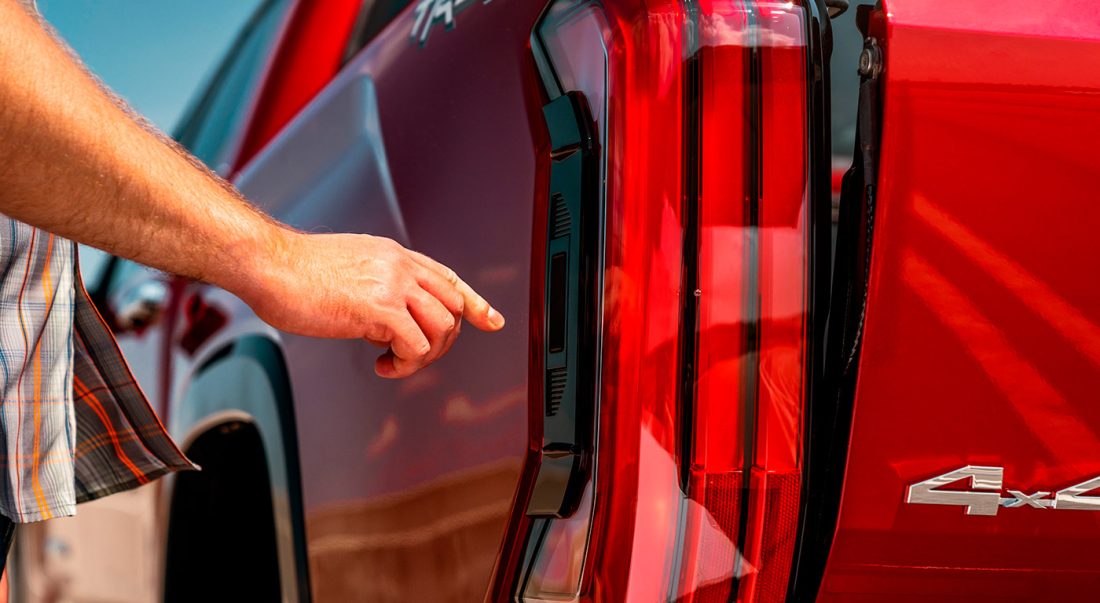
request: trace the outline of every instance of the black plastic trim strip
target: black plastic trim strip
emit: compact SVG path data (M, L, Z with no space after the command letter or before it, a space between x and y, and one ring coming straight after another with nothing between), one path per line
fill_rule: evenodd
M599 150L594 122L583 94L571 91L546 104L543 111L551 142L551 163L548 197L544 323L544 398L542 455L526 513L534 517L567 517L576 510L583 492L593 451L593 417L596 400L596 319L599 295Z
M702 69L698 49L693 49L685 63L683 133L682 165L683 175L682 213L684 228L682 247L679 366L678 371L680 382L679 400L680 478L682 492L688 494L695 425L695 409L697 392L698 336L699 297L695 294L699 287L700 194L702 174L701 157L703 132L701 123ZM686 0L685 8L690 16L694 10L694 4Z
M806 432L806 447L800 527L787 601L813 601L817 598L835 531L844 476L859 355L862 318L865 307L871 249L880 113L878 77L861 79L854 163L843 179L832 285L828 305L827 333L815 364L822 372L816 374ZM821 40L824 52L810 53L820 60L823 74L821 113L825 125L814 127L823 133L828 133L828 60L831 47L831 31L822 6L814 20L822 30ZM820 162L826 171L821 182L828 183L828 142L826 138ZM860 6L861 31L866 35L866 22L871 6ZM828 265L828 250L819 249L817 263ZM819 214L824 224L827 211ZM819 305L823 295L814 295Z

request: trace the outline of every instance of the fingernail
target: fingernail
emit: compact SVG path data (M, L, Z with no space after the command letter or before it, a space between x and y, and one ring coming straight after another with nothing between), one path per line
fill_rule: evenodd
M504 326L505 321L504 317L494 308L490 308L488 315L488 319L491 326L498 329Z

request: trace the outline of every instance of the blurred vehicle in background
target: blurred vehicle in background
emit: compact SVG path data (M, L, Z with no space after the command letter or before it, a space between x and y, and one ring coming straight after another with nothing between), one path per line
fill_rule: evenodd
M660 0L400 1L268 4L290 16L278 35L265 39L263 10L238 44L179 139L272 215L306 231L354 231L390 237L452 266L510 319L495 336L468 330L447 356L406 381L383 381L372 375L374 350L358 341L308 339L274 331L228 293L198 283L168 282L116 260L95 291L130 353L156 358L155 375L138 374L159 402L171 432L205 471L167 479L162 498L164 600L405 601L644 601L963 600L1069 596L1100 580L1100 562L1083 553L1097 534L1091 492L1100 474L1096 370L1100 291L1080 275L1097 272L1090 234L1096 166L1087 151L1100 125L1097 15L1070 0L1048 2L1038 23L1032 6L1013 0L993 11L945 3L893 0L830 23L843 2Z

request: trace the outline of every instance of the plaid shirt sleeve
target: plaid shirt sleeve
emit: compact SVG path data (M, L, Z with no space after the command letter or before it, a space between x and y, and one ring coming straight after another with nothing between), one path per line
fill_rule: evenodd
M74 450L76 501L83 502L144 484L169 472L197 468L179 449L168 434L133 377L112 334L93 304L82 283L77 269L73 339L73 401L76 423L76 446Z
M93 305L79 278L75 246L69 241L0 215L0 392L0 513L19 523L75 514L75 504L144 484L168 472L198 468L175 446L135 381L111 333Z

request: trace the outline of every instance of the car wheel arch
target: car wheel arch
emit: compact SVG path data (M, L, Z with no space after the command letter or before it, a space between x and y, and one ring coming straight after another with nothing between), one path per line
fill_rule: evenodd
M278 554L283 600L309 601L311 597L309 581L297 437L293 401L285 359L277 341L264 335L247 335L224 344L207 356L195 370L184 391L172 408L169 426L173 436L189 454L196 444L236 424L255 431L269 479L271 503L275 514L273 527ZM171 523L172 506L179 476L173 476L166 482L164 517Z

